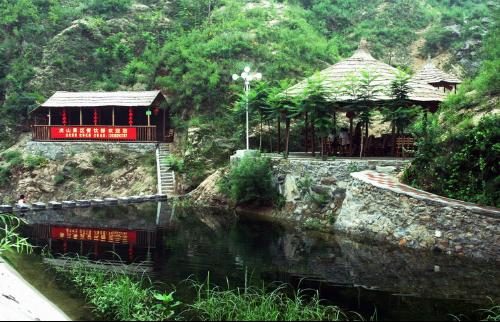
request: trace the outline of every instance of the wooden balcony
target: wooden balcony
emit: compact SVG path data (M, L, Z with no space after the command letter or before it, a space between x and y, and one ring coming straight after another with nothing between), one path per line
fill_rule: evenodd
M85 126L63 126L33 125L32 128L32 140L35 141L104 141L113 142L122 141L129 142L157 142L157 133L156 126L91 126L93 125ZM88 129L91 129L90 135L95 129L99 129L99 133L122 133L126 131L128 133L132 132L131 129L135 129L135 136L128 136L123 134L119 138L117 134L113 137L102 134L98 137L80 137L76 134L80 133L87 133ZM71 138L55 136L53 132L56 129L60 130L61 128L65 130L68 129L75 131L75 136Z

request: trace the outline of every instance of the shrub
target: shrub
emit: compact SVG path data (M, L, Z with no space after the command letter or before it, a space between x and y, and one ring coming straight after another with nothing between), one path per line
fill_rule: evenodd
M25 167L31 170L42 167L46 166L48 164L48 160L45 158L41 156L39 156L29 155L24 162Z
M239 161L236 165L232 166L229 172L219 185L220 191L230 197L236 204L251 203L258 205L270 204L277 200L278 193L274 184L271 165L271 160L267 158L246 156Z
M418 149L414 160L409 168L404 173L403 180L408 183L418 188L448 197L481 204L500 207L500 175L498 165L500 157L500 115L483 117L475 127L466 126L462 127L449 136L428 135L428 139L423 139L418 142Z
M94 155L91 160L91 163L99 174L110 174L115 171L124 167L128 164L128 162L125 155L121 153L109 152L105 152L105 153Z
M172 170L178 172L183 172L184 170L184 160L177 157L174 155L170 154L164 161L165 164Z
M23 159L22 154L20 151L16 150L11 150L13 151L8 151L3 153L1 156L3 160L7 162L10 166L11 168L16 167L21 167L23 164Z
M66 178L64 175L65 174L59 173L54 176L54 184L56 185L60 185L65 182Z
M10 180L11 175L11 171L9 167L0 167L0 185L4 185L8 183Z

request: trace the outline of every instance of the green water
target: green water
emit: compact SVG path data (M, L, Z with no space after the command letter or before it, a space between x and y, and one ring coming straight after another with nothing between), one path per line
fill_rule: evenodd
M464 314L470 318L477 317L477 309L489 307L489 296L498 302L500 298L500 283L498 266L493 263L478 263L466 259L390 247L361 244L342 236L309 232L259 219L251 215L221 213L217 211L173 209L164 203L159 207L156 203L150 205L40 213L27 215L27 220L31 223L24 233L31 238L32 242L48 251L49 241L42 236L48 227L61 226L124 229L138 232L138 236L151 236L147 241L142 237L130 260L137 262L149 260L151 278L167 288L175 285L177 297L189 303L193 294L183 281L189 277L203 281L209 272L214 283L225 286L228 280L232 286L243 286L245 270L251 275L251 282L257 284L277 281L319 290L322 298L345 309L360 312L367 320L376 310L378 320L451 320L450 314ZM64 285L42 261L39 255L14 257L11 261L30 282L74 319L92 319L91 310L71 287ZM103 244L98 245L99 255L95 259L109 259L111 249L126 261L130 257L128 246ZM66 246L66 252L86 256L97 248L90 242L69 241ZM55 258L63 251L62 241L51 240L50 247Z

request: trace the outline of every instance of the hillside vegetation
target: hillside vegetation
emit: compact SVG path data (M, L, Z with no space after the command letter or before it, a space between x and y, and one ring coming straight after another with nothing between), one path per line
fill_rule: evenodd
M368 38L370 50L376 58L413 73L430 54L439 66L466 79L456 95L451 96L436 117L437 126L447 130L433 137L433 144L449 143L477 125L482 115L490 114L498 108L498 37L491 33L498 29L499 5L494 1L470 0L336 0L261 0L257 1L237 0L139 0L7 0L0 3L0 133L5 146L11 144L17 134L29 124L29 111L57 90L77 91L86 90L139 90L157 88L167 94L178 135L176 151L182 157L186 189L191 189L216 168L227 162L227 156L241 145L244 133L241 109L242 84L231 80L231 74L240 72L246 64L262 73L267 85L277 91L352 54L362 37ZM451 170L421 172L418 166L408 180L419 186L429 188L418 176L424 172L427 180L441 175L449 176ZM277 131L276 126L269 123L265 126L270 135L264 139L272 145L272 133ZM425 152L422 144L423 160L434 160L436 155ZM455 197L447 188L433 188L429 189ZM479 156L473 152L466 160L479 164ZM257 113L252 116L252 125L257 126L262 124ZM497 197L489 198L487 204L497 204ZM291 137L299 135L291 128Z

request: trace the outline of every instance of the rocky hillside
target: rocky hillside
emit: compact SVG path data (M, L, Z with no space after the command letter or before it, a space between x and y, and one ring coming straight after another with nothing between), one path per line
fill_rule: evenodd
M156 162L153 154L127 153L112 150L105 153L97 153L85 152L76 154L72 156L60 157L55 160L49 160L43 157L33 155L27 152L26 146L29 136L23 136L18 143L0 154L0 203L15 203L20 194L25 194L29 202L42 201L97 198L135 195L144 194L153 194L157 192L156 183Z

